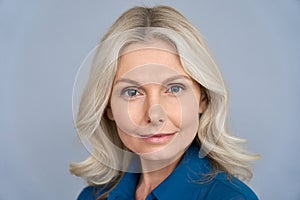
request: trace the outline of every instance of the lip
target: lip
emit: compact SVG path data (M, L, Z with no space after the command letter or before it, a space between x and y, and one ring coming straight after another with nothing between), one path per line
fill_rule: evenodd
M176 132L172 132L174 133L160 133L145 135L141 137L141 138L147 142L155 144L160 144L165 143L169 141L175 136Z

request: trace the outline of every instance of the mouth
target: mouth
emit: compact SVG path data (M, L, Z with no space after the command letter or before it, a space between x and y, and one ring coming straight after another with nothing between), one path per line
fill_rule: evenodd
M145 135L141 136L142 139L149 143L159 144L168 142L169 141L175 136L176 132L172 132L174 133L160 133Z

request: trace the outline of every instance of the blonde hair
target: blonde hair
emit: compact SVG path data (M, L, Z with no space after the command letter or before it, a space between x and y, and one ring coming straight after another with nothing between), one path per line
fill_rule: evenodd
M88 184L95 185L106 184L119 181L122 173L119 166L123 166L125 160L119 154L113 144L117 146L121 149L125 148L118 136L115 122L108 119L105 112L107 108L112 87L113 80L116 73L118 64L117 59L124 47L135 42L143 42L152 37L167 41L174 45L181 60L184 70L196 81L201 85L208 101L207 108L200 118L200 124L198 130L197 139L201 145L200 156L207 156L210 160L215 171L224 171L243 180L249 180L252 176L250 162L258 159L258 156L250 154L242 148L241 144L244 140L232 136L228 130L226 121L228 108L228 92L225 86L224 81L212 56L201 34L189 23L185 17L176 10L167 6L157 6L152 8L142 7L134 7L123 13L111 27L102 40L98 48L92 64L89 80L82 96L76 121L76 126L79 135L87 137L93 148L92 153L85 161L78 163L72 163L70 166L70 172L87 180Z

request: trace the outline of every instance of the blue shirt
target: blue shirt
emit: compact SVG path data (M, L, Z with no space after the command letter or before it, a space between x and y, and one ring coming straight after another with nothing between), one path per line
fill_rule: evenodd
M200 200L257 200L258 198L248 186L236 178L229 175L223 172L220 172L210 180L211 177L205 176L211 171L211 167L208 158L198 158L199 147L193 143L186 152L174 171L147 196L145 200L171 200L175 199ZM117 199L122 200L134 200L136 187L139 179L140 174L136 173L129 173L127 172L115 188L109 193L108 200L113 200ZM88 186L79 195L78 200L95 200L101 195L96 192L98 186Z

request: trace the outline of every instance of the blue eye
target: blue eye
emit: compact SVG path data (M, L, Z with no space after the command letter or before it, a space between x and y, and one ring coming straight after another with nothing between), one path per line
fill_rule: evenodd
M128 97L132 97L136 96L140 94L136 89L124 89L126 90L122 91L122 94Z
M176 86L171 86L168 90L167 92L172 93L177 93L181 92L184 88L182 86L174 85Z

